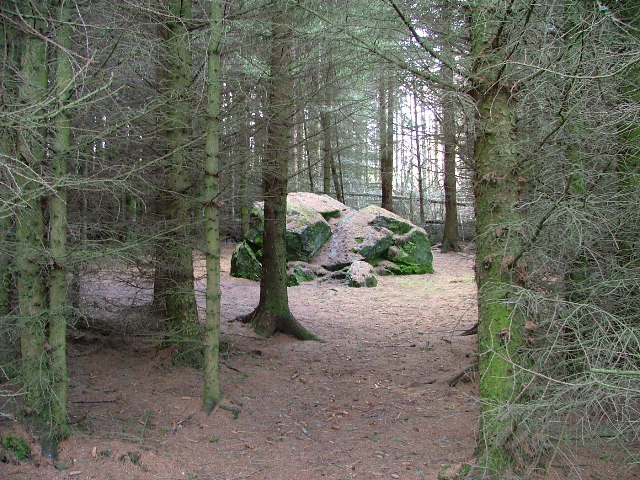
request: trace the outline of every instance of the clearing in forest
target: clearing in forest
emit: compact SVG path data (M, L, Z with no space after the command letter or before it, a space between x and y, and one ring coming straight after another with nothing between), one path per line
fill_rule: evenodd
M198 370L173 366L168 351L157 350L145 335L106 336L72 333L69 355L70 376L69 410L75 433L62 446L57 468L39 456L21 464L0 463L0 478L39 480L83 479L90 480L189 480L436 479L452 479L462 464L473 461L478 416L477 387L472 373L465 374L452 388L448 381L475 362L475 337L458 335L476 322L476 290L473 274L473 252L442 254L434 250L435 274L380 277L378 287L354 289L336 282L310 282L288 289L293 314L325 342L299 342L283 334L262 340L245 326L231 320L250 311L258 304L259 283L228 276L232 245L225 245L222 263L222 339L226 347L222 359L223 403L209 416L201 411L202 377ZM141 313L129 308L130 318L117 318L106 310L133 300L140 306L151 298L149 286L114 276L98 275L87 291L95 311L133 331ZM618 479L597 454L580 458L581 473L576 478ZM199 302L203 307L204 269L201 261L197 267ZM0 433L20 427L5 418L0 423ZM564 479L571 469L559 469L549 478Z

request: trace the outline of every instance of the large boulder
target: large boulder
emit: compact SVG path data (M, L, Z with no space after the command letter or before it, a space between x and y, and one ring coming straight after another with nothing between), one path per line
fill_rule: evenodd
M394 263L395 267L400 270L400 274L417 274L434 273L432 265L433 258L429 239L425 231L419 227L415 227L405 234L394 237L394 245L389 248L386 255L387 259Z
M289 194L287 201L287 225L286 229L287 261L307 261L316 254L332 233L328 223L318 211L314 210L311 206L300 201L300 194ZM246 239L258 256L261 256L264 237L263 225L264 221L264 202L257 202L253 205L250 215L250 226Z
M407 220L378 206L369 206L359 211L355 211L327 195L317 195L305 192L288 194L287 205L287 229L286 236L289 285L296 285L313 277L346 278L348 284L357 284L351 278L368 277L367 287L373 282L368 275L375 276L363 262L376 267L377 274L420 274L433 272L431 246L426 232ZM246 240L237 247L232 258L232 275L258 280L260 276L263 235L264 209L262 202L256 202L251 212L250 227Z
M287 256L287 261L307 261L314 256L331 235L331 228L325 219L316 211L300 203L291 202L287 207L287 223L286 234Z
M259 281L261 277L261 272L262 266L259 260L249 244L244 241L237 244L232 254L231 263L230 275L236 277Z
M318 264L331 271L336 271L363 260L374 265L380 264L384 259L393 263L393 267L386 270L389 274L433 273L431 246L426 232L405 219L387 210L377 206L369 206L359 211L352 212L335 225L333 235L312 260L312 263Z
M338 219L353 211L354 210L326 194L319 195L308 192L296 192L288 194L287 201L292 204L301 204L318 212L325 220Z
M255 202L253 205L249 215L249 227L244 240L249 243L255 252L259 252L259 256L261 256L261 251L264 239L264 202Z
M326 277L329 273L328 271L319 266L303 262L297 261L287 262L287 286L297 286L304 282L312 281L318 278Z

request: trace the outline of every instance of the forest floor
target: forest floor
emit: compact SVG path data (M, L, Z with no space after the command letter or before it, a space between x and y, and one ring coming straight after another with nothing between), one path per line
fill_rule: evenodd
M202 372L172 365L167 350L158 350L145 334L136 335L137 309L132 307L130 321L130 336L74 334L70 347L70 384L69 411L75 432L62 445L57 467L37 454L28 462L0 464L0 479L190 480L451 479L464 463L473 463L478 413L477 384L471 372L452 387L448 380L475 363L475 337L458 335L477 321L472 252L442 254L434 250L435 275L380 277L377 288L355 289L333 282L312 282L288 289L293 314L325 342L301 342L281 334L265 340L256 336L246 326L231 320L252 310L258 303L259 284L229 276L230 244L225 246L222 267L222 339L227 347L222 357L221 372L224 400L209 416L201 411ZM151 296L147 285L100 274L86 295L91 295L96 315L129 300L135 292L138 305L145 305ZM619 479L624 478L586 460L581 470L592 474L552 478ZM24 434L15 422L1 420L0 432L12 429ZM201 304L204 284L202 263L197 270Z

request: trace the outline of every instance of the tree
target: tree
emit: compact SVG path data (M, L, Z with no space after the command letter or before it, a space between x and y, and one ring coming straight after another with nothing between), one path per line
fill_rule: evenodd
M519 392L519 384L515 381L514 372L518 350L524 343L524 319L509 300L512 286L517 282L516 262L520 236L516 228L520 221L516 205L519 199L518 166L515 144L515 100L511 93L511 86L503 76L503 63L508 36L505 30L505 19L512 15L511 2L500 0L482 0L472 4L471 19L474 95L476 102L478 131L475 143L475 192L477 235L476 274L479 313L478 346L481 408L480 429L478 445L478 463L483 477L501 476L512 465L513 459L508 443L516 427L512 419L499 416L500 407L510 402Z
M47 448L53 457L57 456L58 442L68 436L67 413L67 386L68 382L66 348L67 320L67 276L70 270L67 249L67 189L65 182L68 172L68 159L71 149L71 121L68 107L74 88L74 77L70 55L73 49L71 25L71 2L63 0L55 0L52 5L57 15L56 34L56 69L54 86L56 98L55 110L52 164L53 175L58 183L49 199L49 246L52 266L49 275L49 323L48 328L49 372L52 391L51 418L48 438L44 437Z
M15 193L12 187L12 176L8 166L16 164L16 156L18 151L16 129L8 126L7 118L12 116L12 112L9 106L12 100L18 98L19 80L19 69L21 42L19 38L22 34L17 32L7 19L0 20L0 35L6 39L3 51L2 62L4 73L0 78L0 93L2 101L0 101L0 115L4 121L0 134L0 198L7 199L11 198ZM15 231L13 208L8 201L0 207L0 249L0 316L8 316L15 306L16 271L16 257L14 237Z
M414 134L416 158L417 182L418 193L419 213L420 225L425 225L424 191L423 170L424 170L422 154L421 130L418 117L418 95L417 84L413 86L413 108Z
M320 120L320 124L323 136L322 153L323 151L323 193L330 196L331 190L331 175L334 168L333 163L334 159L333 158L332 133L330 111L324 110L319 113Z
M69 2L54 1L20 6L19 11L2 10L3 18L12 20L13 26L9 27L14 40L8 45L10 57L4 67L19 68L19 75L11 78L18 83L17 89L5 84L6 105L16 110L6 109L4 119L9 129L3 137L3 164L6 160L16 185L15 197L7 199L15 215L15 230L19 326L21 346L21 376L25 391L23 410L38 435L44 456L57 457L59 441L68 436L66 347L68 258L67 251L67 166L71 142L69 105L74 89L72 63L71 6ZM54 55L48 56L47 37L52 41ZM51 145L51 156L47 152L47 145ZM56 70L49 70L49 60Z
M385 79L381 81L379 92L379 121L380 143L380 159L381 193L382 191L381 207L393 212L393 183L394 161L393 151L394 127L394 97L393 84L390 79Z
M453 94L446 91L443 95L442 110L442 126L444 153L444 180L445 212L444 229L441 250L444 253L451 251L461 251L459 239L457 203L457 177L456 173L457 137L456 112ZM454 84L454 75L451 67L442 65L443 77L449 83ZM452 47L444 45L445 51ZM447 60L452 60L450 54Z
M266 113L268 121L266 150L262 170L264 194L264 237L259 304L253 312L242 319L243 322L250 322L253 329L259 334L266 337L277 331L290 334L297 338L305 340L316 338L296 320L289 309L286 268L286 210L288 167L292 155L291 137L293 113L292 84L292 17L294 13L290 5L276 5L271 13L271 29L269 49L269 77L267 86L268 98Z
M206 263L206 295L205 320L203 341L204 347L204 387L203 404L205 412L211 412L213 408L221 399L219 376L220 310L220 264L219 209L218 198L220 194L219 187L219 171L221 96L221 56L220 49L223 31L221 1L212 0L210 8L210 36L207 51L207 104L206 149L204 189Z
M48 4L37 5L31 4L22 7L21 13L26 22L18 27L24 46L21 54L19 99L26 107L32 124L15 122L18 145L15 178L24 199L16 220L16 234L18 279L17 286L20 321L21 357L21 374L26 393L23 406L38 432L44 434L43 441L47 436L48 411L50 398L42 396L46 390L47 374L45 354L45 335L47 306L46 261L44 202L41 181L44 174L46 129L44 123L44 106L48 97L48 68L47 47L44 40L47 36ZM53 454L45 441L43 448L47 454Z
M539 447L534 450L542 459L550 449L573 449L572 442L558 442L558 425L562 425L563 436L570 437L576 433L596 445L604 428L616 431L616 439L624 445L634 434L630 420L635 414L628 410L630 395L637 396L638 382L631 373L639 368L627 352L629 335L637 346L636 319L640 304L627 287L638 282L639 263L625 253L628 239L638 237L629 226L637 223L638 188L625 189L638 178L636 173L617 168L634 159L623 134L613 126L632 126L637 120L638 105L623 93L627 75L637 63L621 52L638 51L639 43L628 23L603 4L573 1L564 3L561 10L537 8L521 18L529 19L519 55L513 57L515 68L506 67L511 78L518 79L519 115L517 126L523 177L520 231L528 233L521 252L530 259L525 288L518 290L517 306L525 312L531 328L523 352L528 360L518 380L528 387L519 400L505 407L519 417L519 440L535 430ZM551 17L556 28L552 36L537 35ZM591 421L602 414L606 421L596 425ZM618 6L636 4L616 1ZM614 408L616 416L605 415ZM539 54L553 50L552 56Z
M191 21L192 9L190 0L166 0L166 18L157 28L163 45L158 72L159 88L166 106L160 125L166 146L166 152L162 161L166 183L158 193L157 206L163 229L160 239L156 246L154 289L155 303L168 320L169 339L167 343L177 345L176 362L196 365L202 362L198 346L199 325L194 286L192 248L192 214L191 201L193 188L188 154L192 140L192 90L191 57L189 38L189 25Z

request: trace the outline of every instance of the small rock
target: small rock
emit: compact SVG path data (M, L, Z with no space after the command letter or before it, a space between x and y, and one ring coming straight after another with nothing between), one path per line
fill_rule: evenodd
M347 285L358 288L361 287L373 287L377 286L377 277L372 266L366 262L362 261L356 261L349 268L346 275Z

